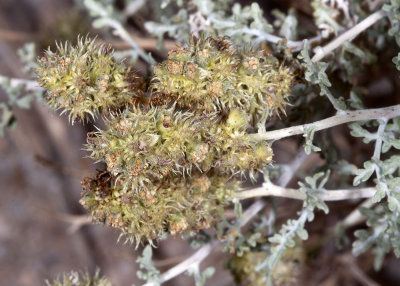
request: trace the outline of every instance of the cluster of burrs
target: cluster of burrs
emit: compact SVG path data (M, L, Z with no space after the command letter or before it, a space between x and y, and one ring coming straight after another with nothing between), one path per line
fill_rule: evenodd
M107 169L93 178L84 178L83 183L83 195L81 202L88 210L94 221L122 229L129 238L138 242L144 239L150 241L168 234L175 234L207 228L222 216L224 206L232 200L241 178L248 174L251 179L272 160L273 152L267 142L252 142L248 135L272 113L283 108L285 99L289 95L293 79L291 71L265 50L257 51L234 48L229 40L212 38L193 40L184 47L180 47L169 52L168 59L154 67L154 76L147 81L136 76L121 62L115 60L110 49L96 44L89 38L79 40L76 48L68 44L59 45L56 53L48 51L40 61L37 73L40 84L47 89L46 99L52 107L64 109L75 120L102 115L106 128L97 132L89 134L86 147L94 160L106 163Z
M63 275L57 279L51 282L50 281L46 281L46 286L112 286L112 284L109 280L105 278L100 276L98 271L96 271L95 275L91 276L86 272L79 273L74 271L71 272Z

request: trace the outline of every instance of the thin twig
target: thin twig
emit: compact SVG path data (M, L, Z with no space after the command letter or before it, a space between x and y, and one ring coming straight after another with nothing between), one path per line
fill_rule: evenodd
M157 40L158 39L147 37L139 37L141 36L135 34L131 34L131 36L140 47L145 50L156 50ZM109 42L101 41L106 44L111 43L114 49L119 50L127 49L132 47L128 44L128 43L123 40L114 40L110 42ZM175 48L177 47L177 43L175 41L167 39L163 41L164 46L166 50L170 50Z
M146 2L146 0L137 0L130 2L126 7L122 13L125 18L135 14L137 12L143 7Z
M263 201L259 200L257 200L249 207L246 210L242 215L240 219L240 225L241 227L247 224L250 220L253 217L264 208L265 204Z
M23 79L15 78L9 78L5 76L0 75L0 84L9 80L11 85L12 86L16 86L24 83L26 90L35 91L41 91L44 89L40 87L36 81L32 80Z
M248 135L251 141L273 141L292 136L301 134L305 134L307 130L311 130L318 131L336 126L341 124L358 121L373 120L381 119L388 120L392 118L400 116L400 105L395 105L383 108L370 109L340 112L336 115L322 120L307 124L290 127L281 129L258 134L252 134Z
M370 286L379 286L379 284L378 284L373 280L362 270L360 268L357 264L353 255L352 255L348 253L344 255L342 255L339 259L339 260L343 265L344 266L347 273L348 274L352 275L361 285Z
M82 227L85 225L90 224L92 223L92 219L87 215L77 215L63 214L59 214L59 219L70 224L71 225L67 228L67 232L70 236L71 235L75 233Z
M154 266L158 268L159 267L165 267L169 266L174 265L181 262L186 258L187 258L187 255L182 255L180 256L175 256L168 258L159 260L153 259Z
M292 178L293 178L294 174L300 167L308 156L305 152L303 148L302 148L290 164L284 166L284 169L282 174L278 180L277 183L278 186L287 186Z
M359 207L358 207L350 213L342 222L343 227L347 228L358 224L364 221L367 218L363 215L362 215L359 209ZM368 198L370 199L365 200L360 206L365 208L369 208L374 205L372 198Z
M95 15L93 16L101 19L101 25L110 27L113 29L113 33L118 36L129 44L145 62L149 64L151 63L150 58L144 51L135 41L119 21L113 18L109 11L106 9L99 3L93 0L84 0L86 7Z
M115 30L112 32L117 36L118 36L129 44L138 54L146 63L150 63L150 61L149 57L144 51L133 39L130 35L120 23L114 19L107 17L108 18L104 18L104 23L106 23Z
M28 33L17 31L8 30L0 29L0 38L1 40L10 41L21 41L25 42L29 41L33 41L38 38L38 34Z
M217 240L207 244L202 247L192 255L188 258L160 275L160 283L162 283L168 281L177 276L183 273L193 266L193 265L201 263L213 250L217 245L218 244ZM144 286L152 286L156 285L152 282L150 282L143 285Z
M383 134L385 130L387 123L387 119L385 118L380 124L376 135L376 139L373 157L375 160L380 160L380 156L382 152Z
M362 21L345 32L335 39L323 47L317 47L315 50L316 54L313 56L312 61L317 62L323 58L331 52L347 41L350 41L368 28L375 23L387 15L382 9L372 14Z
M289 198L299 200L306 200L306 194L302 192L298 189L294 189L281 187L270 182L265 182L262 187L241 191L235 192L239 199L245 199L257 197L272 196ZM325 190L321 191L317 194L322 200L327 201L336 201L354 199L365 198L369 198L373 196L376 192L376 188L370 187L365 188L351 189Z

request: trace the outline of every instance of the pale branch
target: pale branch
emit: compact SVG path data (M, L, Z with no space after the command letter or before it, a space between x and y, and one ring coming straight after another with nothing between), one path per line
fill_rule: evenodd
M342 225L346 228L351 227L362 222L366 220L366 218L360 211L358 206L357 209L353 210L342 222ZM365 208L369 208L373 206L374 204L373 200L374 199L370 198L366 200L359 206Z
M137 12L146 4L146 0L135 0L131 2L125 7L125 8L122 14L126 18L130 16L135 14Z
M385 118L382 123L379 126L376 136L377 136L376 139L374 151L373 158L377 160L380 160L380 156L382 152L383 134L385 130L387 124L387 120Z
M24 42L33 41L39 37L39 35L38 34L30 33L18 32L10 30L2 29L0 29L0 39L2 40L14 42L15 41L20 41Z
M381 119L386 120L396 117L400 116L400 105L394 105L387 107L374 109L370 109L350 111L342 111L337 113L337 115L318 121L311 123L281 129L267 132L263 133L253 134L248 135L251 141L273 141L292 136L307 133L307 130L311 130L318 131L329 128L346 123L358 121L375 120Z
M22 84L25 85L26 90L33 91L41 91L44 89L40 87L36 81L32 80L23 79L15 78L11 78L4 76L0 75L0 85L7 81L8 79L10 82L11 86L17 86Z
M246 225L250 220L253 217L264 208L265 204L262 200L256 200L251 206L247 208L245 212L243 212L241 217L239 221L239 225L242 226Z
M146 63L150 63L150 61L149 57L144 51L134 40L130 35L120 23L114 19L110 18L104 19L106 20L104 21L108 23L108 25L114 29L113 33L118 36L129 44Z
M92 218L86 215L87 214L81 215L59 214L59 219L70 224L67 229L67 234L71 235L75 233L82 227L88 224L92 224Z
M293 177L295 173L300 167L308 156L305 152L303 147L295 157L290 164L284 165L283 170L281 175L277 181L277 185L282 186L287 186L290 181Z
M319 47L315 48L315 54L312 59L313 62L317 62L319 61L341 45L346 41L350 41L378 21L386 16L386 12L379 10L366 18L362 21L351 28L339 36L323 47Z
M345 274L346 273L347 273L355 278L361 285L370 286L377 286L381 285L377 283L372 279L362 270L360 268L357 262L356 261L354 256L349 253L340 256L339 260L346 270Z
M134 40L142 49L147 50L154 50L156 49L157 39L153 38L146 37L142 37L133 33L129 35L134 39ZM111 41L111 44L115 50L123 50L130 49L131 47L127 42L123 40L118 39L116 40ZM165 49L168 51L173 49L177 47L177 43L175 41L166 39L164 42ZM99 41L105 45L110 42L103 41L105 40L101 40Z
M236 192L237 198L241 200L250 198L270 196L281 197L299 200L306 200L306 194L297 189L285 188L274 184L270 182L266 182L260 187ZM324 190L320 191L318 195L322 200L327 201L336 201L353 199L368 198L372 197L376 193L376 188L372 187L368 187L364 188L352 189Z
M304 46L304 40L300 41L287 41L287 47L291 49L292 51L293 52L297 52L302 50ZM322 36L318 35L317 36L307 39L307 46L310 47L315 43L319 42L322 40Z
M202 246L201 248L188 258L160 275L160 283L162 283L168 281L177 276L183 273L195 265L201 263L213 250L217 245L218 243L219 242L215 241ZM151 282L147 283L142 286L154 286L155 284Z

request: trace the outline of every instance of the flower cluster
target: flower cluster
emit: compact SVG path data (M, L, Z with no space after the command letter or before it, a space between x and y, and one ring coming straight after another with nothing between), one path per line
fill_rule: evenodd
M280 64L278 60L265 50L254 51L234 48L228 40L209 38L190 43L186 48L178 48L169 52L168 60L156 66L154 70L154 76L151 89L158 92L175 95L179 106L185 107L190 109L194 107L199 110L225 112L234 108L238 108L246 114L257 115L262 115L269 111L282 110L285 103L285 98L290 94L293 78L290 69Z
M168 60L155 67L154 76L149 82L147 91L140 87L143 80L136 78L128 79L129 70L112 59L112 54L88 40L79 43L77 47L59 47L58 55L47 51L47 57L39 62L39 78L43 86L48 89L48 101L53 106L62 107L71 112L72 117L83 117L87 114L102 113L106 128L89 134L86 147L94 160L106 163L107 169L92 179L84 179L82 204L88 209L94 221L119 228L133 241L139 242L143 239L151 241L167 233L174 235L186 231L196 231L208 227L223 215L223 206L232 199L240 178L248 173L252 178L272 160L273 153L267 142L252 142L248 136L260 119L283 107L293 79L291 72L265 51L236 51L228 40L208 38L190 42L187 48L178 48L170 52ZM68 65L59 64L65 62L68 57Z
M176 111L174 107L168 108L155 107L144 110L137 108L126 110L118 116L106 121L107 130L97 132L89 137L87 148L90 152L93 159L106 162L109 173L118 178L124 190L138 191L153 187L163 180L177 174L181 176L190 175L194 169L206 173L212 170L221 174L230 174L249 171L252 175L272 160L272 151L269 145L265 143L253 143L247 138L245 130L247 123L245 115L235 109L230 112L226 121L222 120L214 114L207 114L197 115L192 112L187 112Z
M209 227L219 217L223 215L223 208L232 196L237 185L235 181L229 183L227 177L202 174L198 172L184 178L178 176L165 178L159 185L139 192L123 192L121 186L110 173L105 172L97 175L96 179L85 178L83 182L83 192L81 202L88 210L95 222L102 223L121 229L127 238L138 243L143 239L151 242L154 238L160 237L165 233L176 234L185 231L196 231Z
M61 279L57 279L52 282L46 281L46 285L49 286L112 286L112 284L108 279L104 278L100 278L98 272L93 276L91 276L87 273L80 273L73 271L70 273L66 274L65 273Z
M44 56L38 62L38 69L36 70L39 84L47 90L46 96L46 100L51 107L58 109L63 109L63 112L68 112L70 117L73 121L77 119L84 120L89 117L94 117L100 112L118 109L127 105L131 105L139 90L131 88L138 80L123 63L115 61L112 55L110 48L96 44L96 42L88 38L79 38L76 48L67 43L57 45L57 53L47 50Z

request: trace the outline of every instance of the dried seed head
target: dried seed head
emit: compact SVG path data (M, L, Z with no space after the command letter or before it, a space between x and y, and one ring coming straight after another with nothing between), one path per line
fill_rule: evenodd
M106 47L95 44L95 41L88 38L80 38L76 47L69 44L58 44L56 53L48 50L43 58L38 60L38 67L36 71L39 84L47 90L46 100L48 101L49 105L56 109L63 108L64 112L68 112L71 120L81 119L85 120L109 109L117 109L130 103L133 97L138 96L137 92L129 88L135 78L129 77L130 71L120 62L115 61L112 57L112 53L104 53Z
M86 178L83 183L83 193L80 202L89 212L94 222L103 223L122 230L129 240L139 242L143 240L153 240L168 232L172 235L193 230L197 231L216 222L222 213L222 206L228 202L227 198L237 187L237 181L228 181L228 177L214 175L210 177L196 172L190 177L182 178L178 177L164 179L151 189L144 190L138 193L131 192L121 195L121 187L116 184L116 178L107 173L100 173L95 179ZM222 200L217 198L216 192L225 193ZM111 179L104 182L103 177Z
M80 273L72 271L71 273L65 274L61 277L57 279L52 282L46 281L46 285L49 286L78 286L82 285L93 286L112 286L112 283L107 279L103 277L100 277L98 271L96 271L96 275L92 276L87 273Z
M290 94L294 76L290 69L280 64L276 58L264 51L259 51L235 49L228 40L209 38L191 42L186 48L179 48L169 53L169 60L159 64L154 70L154 76L151 86L152 90L175 96L177 105L183 107L200 111L228 113L230 109L241 109L244 113L254 115L258 121L265 114L272 114L278 110L282 110L286 103L286 99ZM183 54L186 56L178 56Z

